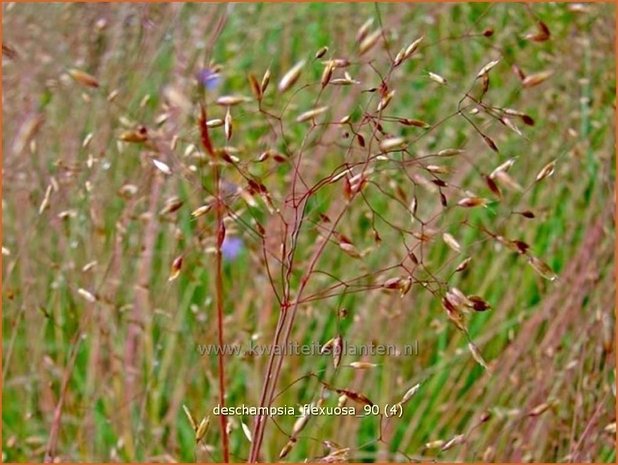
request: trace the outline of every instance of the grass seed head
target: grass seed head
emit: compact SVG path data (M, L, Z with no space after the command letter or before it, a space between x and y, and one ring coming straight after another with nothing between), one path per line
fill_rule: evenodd
M305 60L301 60L294 65L290 70L286 72L280 81L278 86L278 90L283 93L290 89L298 80L301 74L303 68L305 64Z

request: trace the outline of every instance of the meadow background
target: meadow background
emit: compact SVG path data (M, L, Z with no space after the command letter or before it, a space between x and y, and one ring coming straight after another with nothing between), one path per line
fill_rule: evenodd
M325 342L339 334L349 344L418 344L418 354L408 357L344 357L336 371L330 356L289 356L283 362L275 404L295 406L318 401L337 406L338 394L322 391L318 380L362 394L378 405L397 402L418 382L418 391L404 406L402 419L313 417L303 429L284 460L377 461L615 461L614 246L615 5L611 4L232 4L3 4L2 460L10 462L41 461L221 461L220 425L210 411L219 402L217 358L200 354L197 344L216 344L214 212L195 218L190 213L210 201L214 176L197 127L199 103L206 103L209 119L224 118L226 109L214 102L221 95L246 95L247 101L230 109L234 127L227 142L223 126L209 129L214 145L223 147L268 188L268 195L247 189L246 180L229 162L221 167L229 213L223 270L225 343L270 344L280 309L270 284L282 288L282 278L265 273L265 261L277 268L276 256L286 238L276 227L277 209L286 207L295 165L310 184L331 175L344 162L377 149L365 117L380 101L381 74L395 92L385 114L427 122L427 128L382 119L383 132L408 140L408 152L391 154L396 162L377 162L363 196L353 199L317 266L298 312L290 338L300 343ZM307 203L306 220L294 246L298 257L288 282L295 289L328 223L323 216L346 203L342 183L332 182ZM226 357L227 405L258 405L268 357ZM535 119L532 127L513 117L509 128L465 100L464 118L455 112L482 67L498 57L484 101L501 108L514 108ZM482 367L471 354L465 334L449 321L440 299L450 286L484 298L493 308L466 315L467 329L488 367ZM274 462L288 441L296 418L280 417L267 424L260 459ZM254 418L229 418L231 460L246 461L251 445L242 425L253 431ZM481 229L523 242L559 276L550 281L526 262L526 258ZM403 297L381 284L402 274L398 264L409 250L418 254L412 287ZM360 84L320 87L324 59L347 58L351 66L334 71L340 80L345 70ZM273 73L262 104L275 118L259 112L247 76L252 73L260 80L268 68ZM499 198L484 177L510 158L516 158ZM358 30L372 17L369 34L381 26L384 32L367 53L359 54ZM389 74L390 57L422 35L424 39L415 54ZM281 77L301 59L307 61L297 83L287 93L276 90ZM183 405L199 420L210 414L210 427L198 445ZM301 112L328 104L317 125L295 122ZM460 208L456 203L470 191L491 201L484 207ZM554 72L538 85L525 87L513 64L526 74ZM133 143L142 124L160 145ZM415 196L426 226L412 220L408 209ZM451 147L465 150L455 157L422 157ZM541 21L551 30L548 40L533 40ZM537 173L554 160L554 173L536 183ZM458 241L460 253L442 239L445 231ZM178 256L184 257L177 279L169 280ZM467 256L472 258L465 272L452 272ZM349 365L358 360L378 365L364 370ZM498 146L492 150L470 121ZM348 115L352 124L329 124ZM365 135L367 150L351 128ZM349 238L355 249L340 247ZM162 173L152 160L165 162ZM442 85L429 72L447 79ZM326 45L323 58L313 58ZM269 149L269 159L257 161Z

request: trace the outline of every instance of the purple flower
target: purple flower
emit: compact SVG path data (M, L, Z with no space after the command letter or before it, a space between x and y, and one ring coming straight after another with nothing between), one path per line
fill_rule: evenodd
M240 237L234 236L226 236L221 246L221 250L224 260L232 261L238 258L244 247L244 242Z
M199 84L208 90L212 90L216 88L219 84L221 80L220 74L216 73L212 69L208 68L203 68L198 71L196 78Z

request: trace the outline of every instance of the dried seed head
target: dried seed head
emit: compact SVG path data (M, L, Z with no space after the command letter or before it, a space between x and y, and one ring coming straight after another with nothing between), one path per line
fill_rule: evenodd
M554 281L558 278L557 274L544 262L540 259L529 254L528 258L528 262L533 269L541 276L546 279L550 281Z
M547 80L553 75L553 71L549 70L550 71L545 71L533 74L527 76L523 79L522 84L524 88L529 88L537 86L541 84Z
M398 66L400 64L412 55L418 48L420 44L424 38L424 36L417 39L408 46L400 51L396 57L394 62L394 66Z
M466 305L472 308L476 311L481 312L491 309L491 305L484 300L484 299L479 296L474 295L470 295L466 297L467 302Z
M241 421L241 427L246 438L247 438L250 443L252 443L252 434L250 429L245 423Z
M484 360L478 348L474 343L470 341L468 344L468 348L472 355L475 361L485 369L487 370L488 366Z
M428 73L430 79L437 83L441 85L445 85L447 84L447 80L442 76L438 74L431 72Z
M42 201L39 207L38 214L41 215L48 207L49 209L51 195L52 191L52 185L49 185L46 189L43 200Z
M454 156L459 154L464 153L464 150L451 148L452 149L446 149L442 150L437 153L437 156L443 157L447 157Z
M324 107L319 107L302 113L297 117L296 121L299 122L304 122L312 119L327 111L328 110L328 106L322 106Z
M458 305L449 298L449 295L446 295L442 300L442 306L446 311L448 317L451 321L459 330L464 331L466 330L464 318L463 314L458 307Z
M403 148L406 146L406 142L404 138L400 137L393 137L391 138L387 138L381 141L379 146L381 151L386 152L394 150L398 150Z
M375 404L364 395L355 391L350 390L346 389L336 389L337 394L343 394L349 399L359 404L372 406Z
M297 440L293 437L291 437L286 444L282 449L279 454L279 459L283 459L287 456L294 446Z
M229 106L226 112L224 123L224 130L226 138L228 141L231 139L233 131L233 122Z
M208 429L210 418L206 417L201 420L201 421L199 425L196 430L195 435L196 443L199 443L205 436Z
M391 90L381 99L378 105L377 110L379 112L385 109L391 101L396 92L395 90Z
M462 199L458 202L459 207L460 206L469 208L473 207L484 206L488 203L487 199L482 198L478 197L467 197Z
M391 278L385 281L382 285L383 288L388 289L400 289L406 279L399 277L394 277L396 278Z
M350 243L346 242L340 242L339 245L340 247L345 253L354 258L362 258L362 255L354 245Z
M332 77L334 66L333 61L328 61L324 68L321 78L321 86L324 87L329 83Z
M180 208L183 204L183 202L179 197L173 196L166 200L166 201L163 207L160 212L160 215L164 215L175 212L176 211L180 209Z
M262 78L260 86L262 95L264 94L267 88L270 81L271 73L270 68L266 70L266 71Z
M548 410L553 405L550 403L544 402L532 408L528 414L528 416L534 417L542 414Z
M448 233L443 233L442 237L445 243L452 249L456 252L459 253L461 252L461 247L457 240L450 234Z
M296 420L293 426L292 431L292 436L295 437L304 429L308 422L311 416L307 414L303 414Z
M224 125L224 121L222 119L218 118L215 119L207 120L206 125L208 128L212 128L219 127Z
M295 84L299 78L303 67L305 63L305 60L301 60L292 67L282 78L279 83L278 89L281 93L285 92L291 88Z
M498 153L499 153L499 150L497 146L493 140L489 136L483 135L482 136L482 137L485 143L494 151Z
M251 72L248 76L248 79L252 93L256 99L257 101L261 100L262 96L262 90L260 84L257 79L255 75Z
M171 267L170 275L168 279L168 283L176 279L180 274L183 262L183 257L184 256L180 255L173 260Z
M555 169L556 161L554 160L543 167L537 175L536 178L536 182L538 182L550 176L554 173Z
M357 362L352 362L351 361L350 366L357 369L368 369L373 368L377 366L377 364L366 362L359 361Z
M468 257L464 260L456 267L455 272L461 272L465 270L468 266L471 261L472 257Z
M426 129L427 128L431 127L431 125L421 120L415 119L403 118L399 118L397 121L401 124L407 126L412 126Z
M94 88L98 88L99 84L98 80L93 76L87 73L77 69L70 69L68 72L69 74L75 81L84 86Z
M377 29L367 36L360 42L359 47L359 55L363 55L373 48L377 44L379 40L382 35L382 29Z
M516 160L516 158L511 158L506 161L500 165L495 169L492 172L489 176L492 178L494 178L498 172L505 172L509 170L512 167Z
M489 176L485 176L484 179L486 183L486 184L493 194L494 193L498 198L502 198L502 194L499 188L493 179Z
M156 168L163 173L167 175L171 175L172 172L169 166L165 163L156 159L152 159L152 161Z
M324 343L320 349L320 354L331 353L335 342L335 338L331 338L325 343Z
M448 450L455 446L459 445L465 442L465 435L460 434L455 436L441 447L441 450L444 451Z
M194 432L197 431L198 426L188 407L184 404L182 405L184 412L188 419Z
M333 343L332 349L333 355L333 365L336 370L340 364L342 356L343 350L343 341L341 335L337 335Z
M328 51L328 47L326 46L324 46L317 51L315 55L315 59L318 59L323 57Z
M217 104L221 106L233 106L248 101L247 97L242 96L226 95L228 96L223 96L219 97L216 101L216 105Z
M424 445L425 449L434 449L441 448L445 443L445 441L443 440L436 440L428 442Z
M212 209L212 205L208 204L210 205L203 205L194 210L191 214L192 217L196 218L202 216Z
M418 391L420 388L421 384L417 383L405 392L399 404L402 405L409 401Z
M487 75L489 71L495 67L500 61L501 60L495 60L491 61L481 68L476 77L476 79L478 79L482 77Z
M356 36L356 41L359 43L366 37L370 27L372 26L374 20L373 18L369 18L359 29Z
M89 302L92 303L96 302L97 300L96 296L90 292L82 288L79 288L77 292L82 297Z
M130 131L125 131L120 134L119 139L124 142L134 143L138 143L145 142L148 138L147 132L138 130L128 130Z
M535 33L526 35L525 38L536 42L542 42L546 41L550 38L551 34L549 29L547 25L542 21L537 21L537 27L538 31Z
M534 219L536 216L533 211L529 210L525 210L525 211L518 212L514 212L521 215L526 218L530 219Z

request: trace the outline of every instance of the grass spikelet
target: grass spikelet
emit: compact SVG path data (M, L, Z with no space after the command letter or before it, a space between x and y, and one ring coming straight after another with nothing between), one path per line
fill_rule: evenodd
M210 419L210 417L206 417L201 420L195 432L195 439L197 444L199 444L204 438L208 430Z
M537 32L533 34L529 34L524 37L527 39L536 42L544 42L550 39L551 35L550 29L548 27L543 21L537 21Z
M40 205L38 210L38 214L41 215L45 210L49 208L52 190L52 185L50 184L46 189L43 199Z
M152 159L152 161L156 168L160 171L166 175L171 175L172 173L171 168L165 163L161 161L156 159Z
M340 365L343 353L343 340L341 335L337 335L333 342L332 348L333 360L333 366L336 370Z
M477 346L471 341L469 342L468 343L468 348L471 354L475 361L485 369L487 370L488 366L482 356Z
M130 131L125 131L120 134L119 139L124 142L135 143L142 143L148 140L148 136L146 130L128 130Z
M261 86L256 77L253 73L248 74L248 79L253 96L254 95L255 99L259 101L261 100L263 95Z
M238 105L244 103L248 101L248 98L244 96L232 95L220 96L222 97L217 98L216 103L218 105L227 107L232 106Z
M352 368L359 369L368 369L376 367L377 365L369 362L355 361L356 362L351 362L350 365Z
M188 407L184 404L183 405L183 410L194 432L197 431L198 426L195 420Z
M73 68L68 71L69 75L78 83L83 86L93 88L98 88L99 84L98 80L92 75L80 70Z
M261 92L262 96L265 93L270 81L271 75L271 73L270 68L265 71L260 84Z
M451 234L447 233L443 233L442 237L445 243L453 250L458 253L462 252L461 251L461 247L459 243Z
M544 71L526 76L521 83L524 88L530 88L535 87L543 83L551 77L555 73L549 69L548 71Z
M492 60L481 68L481 69L476 76L476 80L482 77L487 75L491 69L492 69L497 65L499 64L500 60Z
M97 300L96 296L90 292L85 289L81 288L79 288L77 292L82 297L87 301L91 303L95 303Z
M539 416L546 412L547 411L552 407L552 403L545 402L537 405L529 411L528 416L533 417Z
M321 115L322 114L328 110L328 106L323 106L310 110L309 110L300 114L296 119L297 122L303 122L307 121L312 120L317 116Z
M356 35L356 39L357 43L361 43L367 35L374 21L374 18L369 18L364 22L358 30Z
M458 445L464 444L466 436L462 434L460 434L455 436L444 444L441 448L441 451L446 451Z
M283 93L289 90L298 80L301 74L303 68L305 64L305 60L301 60L294 65L290 70L286 72L280 81L278 86L278 90Z
M227 142L231 139L233 132L233 121L230 109L229 110L229 106L226 112L224 123L224 130Z
M192 211L191 215L193 218L197 218L204 215L209 212L212 208L212 205L208 204L209 205L203 205Z
M369 34L360 42L359 47L359 53L361 56L365 54L373 48L378 42L382 35L382 29L378 29Z
M429 72L428 75L431 80L441 85L446 85L447 83L447 79L442 76L438 74L433 72Z
M554 173L556 164L555 160L549 163L542 168L537 175L535 179L537 183L538 182L550 176Z
M400 405L404 405L406 403L417 393L421 386L421 383L417 383L405 392L402 398L399 403Z
M536 257L532 256L528 256L528 262L531 267L541 276L546 279L553 281L557 279L557 274L542 260Z
M241 421L241 427L243 432L249 443L253 442L253 440L252 433L250 429L245 423Z
M379 147L382 152L387 152L404 148L406 145L406 140L401 137L394 137L392 138L388 138L381 141Z
M171 266L170 275L168 279L168 283L178 278L178 275L179 277L183 262L183 256L181 255L174 259Z
M455 269L455 272L462 272L467 269L472 259L471 257L468 257L459 263Z
M465 197L458 201L458 205L462 207L471 208L481 206L486 206L488 202L488 200L484 198L478 197Z
M296 438L291 437L285 445L281 450L278 457L280 460L284 458L289 454L296 443L297 442Z

